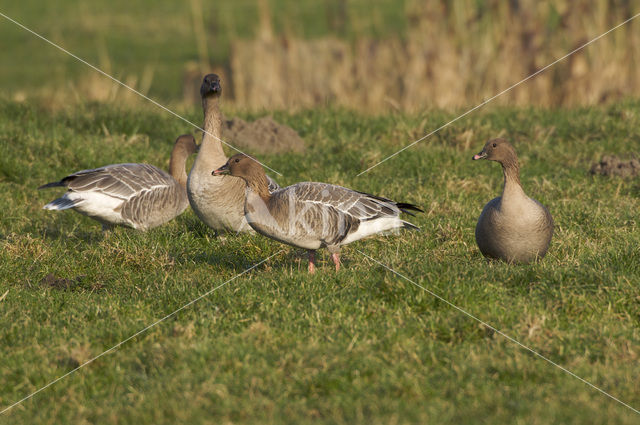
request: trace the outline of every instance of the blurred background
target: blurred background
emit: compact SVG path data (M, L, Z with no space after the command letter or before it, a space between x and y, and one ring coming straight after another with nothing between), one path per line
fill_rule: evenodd
M3 4L1 11L156 100L170 105L192 107L199 103L198 88L203 74L214 71L222 76L225 104L249 110L295 109L334 106L375 113L391 110L413 111L425 108L452 109L476 105L637 13L640 7L629 0L509 0L467 0L439 1L395 0L245 0L223 1L191 0L179 1L82 0L22 0ZM640 22L633 21L497 100L507 105L568 106L606 103L640 94ZM141 103L147 102L8 21L0 17L0 93L15 101L39 101L52 107L87 101Z

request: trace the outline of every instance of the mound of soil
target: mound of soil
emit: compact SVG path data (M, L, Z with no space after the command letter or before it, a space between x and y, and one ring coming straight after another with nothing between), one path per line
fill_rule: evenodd
M633 177L640 174L640 161L636 158L628 160L622 160L614 155L604 155L600 161L593 164L590 171L591 174L599 174L607 176Z
M277 123L269 116L260 118L253 122L248 122L236 117L230 120L223 120L222 136L224 140L239 148L258 153L301 152L305 149L304 141L295 130L285 125Z

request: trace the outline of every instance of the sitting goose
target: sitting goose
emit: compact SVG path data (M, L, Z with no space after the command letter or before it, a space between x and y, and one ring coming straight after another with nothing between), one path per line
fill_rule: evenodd
M486 159L499 162L502 166L504 178L504 186L502 196L493 199L486 204L478 220L475 232L476 241L480 250L485 257L504 260L510 263L528 263L545 256L553 234L553 219L547 208L525 194L522 188L519 177L519 166L515 150L505 139L497 138L487 142L482 151L474 156L473 160Z
M197 148L194 137L190 135L180 135L175 142L170 161L170 175L152 165L135 163L115 164L95 169L79 171L66 177L59 181L42 185L39 189L54 187L67 187L68 191L62 196L47 204L43 208L49 210L63 210L71 208L102 223L103 231L114 225L121 225L144 231L168 222L183 212L189 204L187 199L185 162L188 156L196 152Z
M237 154L230 158L226 164L211 173L215 175L226 174L241 178L246 185L244 211L247 222L256 232L271 238L309 251L309 273L315 273L315 250L322 247L327 247L331 253L337 271L340 266L339 253L341 246L374 234L401 228L416 229L419 228L399 218L401 211L413 215L411 211L423 211L416 206L406 203L397 203L388 199L325 183L305 182L286 187L270 193L268 189L268 182L263 168L258 162L243 154Z
M233 231L237 232L246 231L253 232L244 217L244 183L241 179L231 176L212 176L211 171L225 164L228 159L223 150L221 142L222 122L222 115L219 108L219 100L222 90L219 77L215 74L209 74L204 77L200 90L204 112L203 137L198 154L188 177L187 188L189 202L196 215L207 225L217 231ZM272 192L280 187L269 177L269 188Z

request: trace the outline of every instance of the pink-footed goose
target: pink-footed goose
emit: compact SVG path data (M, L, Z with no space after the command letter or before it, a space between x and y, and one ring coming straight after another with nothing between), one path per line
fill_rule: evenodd
M211 173L215 175L226 174L240 178L246 186L245 193L244 213L248 223L256 232L281 242L309 250L309 273L315 272L315 250L326 246L330 252L337 271L340 267L339 252L341 246L377 233L387 232L398 228L419 229L416 226L399 218L401 211L413 215L410 211L423 211L415 205L395 202L388 199L325 183L305 182L282 188L271 193L268 189L268 181L261 165L253 159L243 154L237 154L230 158L226 164Z
M39 189L54 187L64 187L68 189L64 195L45 205L43 209L54 210L73 209L102 223L103 231L114 225L121 225L140 230L147 230L165 223L182 213L189 204L186 191L187 177L185 167L187 157L198 149L192 135L182 135L177 138L171 154L170 165L170 175L152 165L135 163L114 164L95 169L83 170L65 177L61 180L43 185Z
M528 263L545 256L552 238L554 225L552 217L548 210L537 201L527 196L520 184L518 159L514 149L505 139L497 138L487 142L481 152L473 156L473 160L485 159L499 162L502 166L504 178L504 186L502 196L493 199L486 204L478 220L475 232L476 241L481 252L485 257L503 260L510 263Z
M218 105L222 90L219 77L215 74L209 74L204 77L200 90L204 114L203 137L198 154L189 175L187 185L188 198L192 208L198 217L207 225L217 231L252 232L252 228L248 225L244 215L244 192L245 184L241 179L233 176L212 176L211 171L225 164L228 159L223 150L221 142L222 122L222 115ZM280 188L273 180L269 179L270 191Z

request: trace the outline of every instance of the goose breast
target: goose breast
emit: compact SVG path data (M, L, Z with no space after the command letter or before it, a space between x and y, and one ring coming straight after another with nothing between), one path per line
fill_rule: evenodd
M481 214L476 227L476 239L480 250L485 256L498 259L502 258L510 262L526 263L531 261L537 257L542 258L547 252L552 235L553 220L547 209L534 199L528 198L526 202L522 202L517 205L506 205L501 202L501 197L497 197L486 204Z

